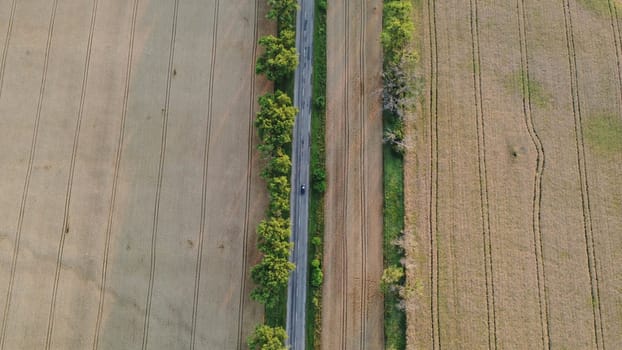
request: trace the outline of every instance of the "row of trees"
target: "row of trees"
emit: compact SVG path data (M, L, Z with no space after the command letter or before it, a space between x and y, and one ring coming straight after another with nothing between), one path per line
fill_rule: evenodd
M253 299L263 304L268 308L273 308L282 301L281 296L287 285L289 274L295 267L288 259L291 251L289 214L290 204L290 183L289 178L291 167L291 161L286 149L291 143L291 135L297 110L292 104L291 98L286 94L278 90L274 93L269 93L259 98L260 109L255 122L261 141L259 148L261 153L266 160L266 165L261 175L267 183L270 198L267 218L261 221L257 228L258 238L258 248L263 254L262 260L252 268L251 274L257 286L250 294Z
M292 245L290 241L291 230L289 218L290 202L290 182L291 160L288 153L292 139L292 130L297 110L293 105L291 98L285 93L277 89L274 93L267 93L258 99L260 108L255 121L261 142L258 148L266 162L261 175L266 182L270 198L267 216L257 227L258 247L263 256L260 262L252 268L251 275L257 286L251 293L251 297L265 306L266 310L278 309L283 300L290 272L296 267L289 260ZM269 35L261 37L258 42L265 50L256 63L256 74L263 74L270 80L278 84L291 77L298 64L298 57L295 47L295 33L294 29L297 7L297 0L266 0L270 8L267 17L278 22L278 36ZM251 350L285 350L286 333L282 326L259 324L247 342Z
M381 34L381 41L384 51L383 80L383 101L385 133L383 138L393 152L385 153L384 198L384 269L381 281L381 289L384 293L385 307L385 348L390 349L406 349L406 316L403 309L405 274L403 259L405 252L400 242L404 236L403 227L404 208L403 203L403 154L406 150L404 127L405 117L412 112L415 105L418 87L414 69L418 58L412 44L414 29L412 0L384 0L383 30Z
M383 95L383 107L390 119L390 127L385 130L384 141L389 143L397 154L402 154L405 150L403 123L404 115L412 110L416 101L417 81L414 74L414 68L418 58L411 45L414 31L414 24L412 18L413 13L412 2L408 0L395 0L385 2L384 7L383 30L381 34L381 41L384 51L384 61L383 78L384 82Z

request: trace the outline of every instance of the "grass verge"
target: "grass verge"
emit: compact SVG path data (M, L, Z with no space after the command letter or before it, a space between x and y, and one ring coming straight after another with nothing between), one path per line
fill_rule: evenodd
M406 315L402 306L403 302L402 292L405 284L403 259L405 255L402 242L404 231L404 154L407 150L404 132L404 118L412 112L417 95L417 85L414 73L418 55L413 45L415 26L413 9L417 6L414 0L384 0L383 17L383 27L381 37L384 55L383 70L384 87L383 94L383 121L384 135L383 156L383 241L384 269L381 282L381 288L384 294L384 318L385 348L391 350L403 350L406 346Z
M402 156L395 153L390 145L386 144L383 147L383 186L384 190L383 207L383 226L384 234L383 239L384 265L385 269L392 266L401 266L401 260L404 256L404 250L396 243L401 237L404 226L404 204L403 195L404 184L403 180L404 164ZM406 341L406 316L404 311L400 306L401 299L397 291L386 291L385 295L384 304L385 339L386 349L397 350L405 349ZM384 117L385 128L392 128L396 118L390 117Z
M285 328L286 326L287 288L281 292L278 303L273 307L265 307L265 324L266 324L272 327L280 327Z
M322 270L324 227L324 191L326 186L325 181L325 117L326 83L326 0L320 0L315 3L313 75L311 134L311 185L309 209L309 270L310 274L308 280L307 316L306 349L320 349L322 281L323 279Z

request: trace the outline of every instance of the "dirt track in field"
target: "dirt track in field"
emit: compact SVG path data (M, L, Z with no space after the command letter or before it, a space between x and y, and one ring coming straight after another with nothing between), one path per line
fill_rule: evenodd
M622 153L611 138L603 147L603 135L595 136L595 125L609 119L612 126L622 119L622 95L620 15L622 4L615 0L599 2L602 6L586 7L586 1L551 1L425 0L418 9L421 35L421 74L425 80L422 103L410 130L414 136L414 150L406 159L407 232L412 232L409 280L416 288L408 307L410 349L460 348L527 348L610 349L622 347L622 255L619 228L621 223Z
M327 113L326 123L328 187L326 197L325 220L325 280L323 289L321 345L323 349L379 349L383 347L383 300L379 287L382 265L382 124L378 91L381 86L380 76L382 59L379 39L381 27L382 1L346 0L329 4L327 19L328 32Z
M259 178L259 160L252 121L256 107L256 97L270 86L254 74L257 36L275 30L265 19L264 1L165 1L161 0L105 1L34 1L0 0L0 194L0 349L244 349L246 338L263 316L261 306L249 300L251 266L257 259L255 228L264 211L267 200L263 182Z

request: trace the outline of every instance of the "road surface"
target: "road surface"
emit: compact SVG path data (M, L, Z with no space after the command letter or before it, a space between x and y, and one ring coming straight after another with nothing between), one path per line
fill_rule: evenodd
M291 237L294 247L291 259L296 265L296 269L292 272L288 286L288 298L286 327L288 338L288 344L292 350L298 350L305 349L306 305L308 254L307 246L308 238L308 205L310 149L309 145L311 120L313 36L314 6L314 0L300 0L297 16L296 41L296 47L299 54L299 64L295 73L294 104L299 110L294 127L292 154L292 170L291 213L292 233ZM303 194L301 188L303 184L308 188Z

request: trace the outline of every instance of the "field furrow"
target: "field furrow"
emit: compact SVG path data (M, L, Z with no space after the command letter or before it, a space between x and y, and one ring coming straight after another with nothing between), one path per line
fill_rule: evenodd
M622 44L620 35L620 31L617 12L617 7L615 2L611 0L608 0L608 4L610 21L614 47L615 49L616 67L618 80L619 96L620 101L619 104L622 108L622 61L620 56L622 55ZM622 115L622 110L620 112Z
M110 201L107 207L106 223L104 236L105 240L103 246L101 259L102 263L100 278L97 314L94 326L94 334L92 344L93 350L97 350L99 348L103 317L103 312L107 286L108 264L111 242L112 228L114 215L116 208L116 203L119 175L120 164L123 150L125 135L125 129L128 107L128 98L130 86L131 73L133 62L133 50L136 31L136 21L138 10L138 0L135 0L132 5L131 10L125 12L131 14L127 19L128 27L127 44L128 50L126 56L125 68L122 88L119 86L122 80L109 82L113 87L116 82L118 90L114 91L122 91L122 95L116 101L113 95L108 95L107 101L111 107L121 102L120 118L117 141L114 153L114 163L112 174ZM110 37L114 38L116 33L113 34L105 32L106 38ZM123 62L119 56L119 63ZM106 72L103 68L101 72Z
M245 8L246 2L158 1L0 1L0 7L2 57L0 87L1 160L8 166L0 168L1 182L0 238L2 302L2 348L84 349L133 348L246 348L246 338L263 316L261 306L250 300L250 267L258 258L255 229L268 201L259 174L260 163L253 123L257 96L271 87L254 73L258 35L275 30L265 17L267 5L260 0Z
M257 98L272 87L271 83L257 75L251 75L250 79L251 91L249 99L249 109L251 117L248 121L247 158L247 175L244 216L244 226L242 269L240 281L240 296L238 310L238 337L236 349L244 348L248 336L254 329L256 320L260 319L262 308L250 299L250 293L253 287L253 283L248 283L252 266L258 262L259 257L255 248L257 240L255 232L257 223L263 218L264 212L262 208L267 207L267 199L260 189L264 187L263 181L256 170L261 168L260 162L261 158L255 146L260 142L258 136L255 132L254 118L258 110ZM257 44L259 37L270 33L269 29L274 30L274 24L266 18L267 6L263 0L255 0L251 14L254 18L253 36L254 40L251 53L250 72L254 72L256 62L260 49Z
M82 122L84 115L84 105L91 57L94 28L98 6L98 1L94 0L92 6L92 11L90 18L88 41L86 49L84 68L82 78L81 89L73 142L69 171L66 189L63 213L63 221L61 225L60 239L59 241L51 300L45 344L45 350L50 349L52 344L52 336L54 327L57 296L66 237L70 230L69 223L69 209L71 201L76 164L77 153L79 145Z
M587 164L586 163L585 142L583 128L583 119L581 101L581 97L579 89L579 78L577 66L577 59L573 21L573 15L571 9L570 1L566 0L563 4L568 55L574 118L577 159L581 189L581 200L583 212L583 221L587 259L587 265L590 278L594 331L594 337L597 349L604 348L603 341L602 311L600 297L599 273L598 268L597 254L595 250L593 226L592 218Z
M471 0L469 4L470 14L470 27L472 47L473 82L476 120L477 130L477 150L479 167L478 172L479 180L480 206L482 222L482 230L484 253L484 267L486 282L486 287L488 338L488 345L489 349L496 349L498 345L497 340L497 324L495 298L494 269L492 248L493 246L490 219L489 191L488 178L488 167L486 161L487 153L486 140L486 129L482 87L482 70L487 69L482 64L480 40L479 15L479 8L477 0Z
M33 142L36 138L38 121L35 117L37 105L33 101L33 97L40 91L42 68L45 56L49 18L52 4L24 6L17 7L15 2L11 3L4 1L2 16L8 19L4 28L6 35L2 35L3 51L0 81L0 120L3 136L0 140L0 145L4 151L0 155L0 159L6 166L0 167L0 173L3 179L0 185L3 195L0 200L3 210L0 211L0 232L3 238L0 242L2 264L0 302L2 313L0 342L4 341L6 333L7 317L10 307L8 300L12 298L17 254L21 237L25 200L32 168L34 147ZM28 40L21 50L11 49L11 42L18 42ZM20 21L15 21L16 16Z
M521 90L523 105L523 111L525 119L525 124L537 153L534 183L533 202L533 210L532 214L533 222L534 245L535 261L537 272L538 298L542 332L542 349L549 349L551 345L549 334L550 332L550 321L548 309L548 296L543 252L541 214L542 196L542 178L544 173L545 161L545 154L540 137L535 129L533 113L532 90L529 85L530 77L528 45L526 32L527 18L525 7L525 0L518 0L517 5L517 11L519 35L520 39L521 63L521 72L523 72L523 78L521 82Z
M381 66L379 35L381 27L381 2L374 2L347 0L332 4L328 9L328 19L327 144L328 187L326 200L325 275L323 306L323 329L334 329L336 332L322 332L322 347L329 349L375 349L381 347L384 340L382 328L382 296L379 288L382 271L382 205L382 190L381 153L382 123L378 95Z
M414 273L408 276L417 291L407 306L409 323L408 343L415 348L612 348L620 343L620 301L619 240L612 227L619 227L620 175L619 135L622 103L620 97L620 24L616 1L547 1L519 0L510 2L431 0L419 5L420 26L421 76L425 77L424 94L414 125L415 152L407 155L406 184L407 223L415 227L414 251L408 253Z
M622 220L616 198L620 196L620 176L622 169L620 148L615 143L621 139L619 132L622 119L622 102L620 98L620 82L618 72L618 45L599 45L600 42L619 42L619 37L611 22L605 21L614 9L616 2L612 1L609 5L609 11L597 16L592 12L582 10L580 3L569 3L570 18L575 29L573 34L576 62L575 66L577 98L581 103L578 134L581 139L581 153L584 170L588 220L588 246L591 251L596 298L593 303L596 311L598 336L601 340L600 348L611 349L621 346L622 319L620 317L620 306L622 302L619 262L621 257L618 247L620 247L619 230L614 229ZM607 136L605 130L612 135Z
M439 273L438 252L439 252L437 239L438 235L438 119L438 42L436 16L436 0L428 0L427 4L429 16L430 44L430 126L430 177L429 182L430 186L429 209L429 227L430 269L429 273L430 279L430 310L432 330L431 336L433 349L440 349L440 338L439 291Z

